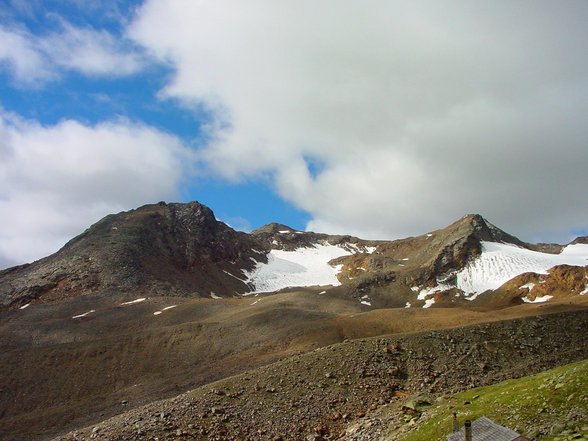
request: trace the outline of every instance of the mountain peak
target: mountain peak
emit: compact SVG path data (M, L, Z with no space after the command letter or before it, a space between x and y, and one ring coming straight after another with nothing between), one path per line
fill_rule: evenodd
M266 233L271 234L281 233L294 232L299 231L295 229L283 224L277 223L271 223L263 226L259 228L252 232L253 235Z
M451 232L457 236L463 237L472 236L479 241L498 242L508 243L528 248L528 244L502 230L491 223L480 214L467 214L457 221L445 228L444 231Z
M254 268L253 258L262 259L255 250L257 244L248 234L235 231L225 224L217 221L211 209L197 202L181 203L160 203L142 206L136 209L106 216L69 242L55 254L27 266L4 271L0 280L1 304L6 305L36 300L51 301L80 295L87 293L133 292L152 295L209 296L211 292L232 293L247 292L249 288L245 280L232 274Z

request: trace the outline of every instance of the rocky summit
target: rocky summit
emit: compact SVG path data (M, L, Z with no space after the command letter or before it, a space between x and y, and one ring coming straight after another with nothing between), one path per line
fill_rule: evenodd
M195 202L185 204L162 204L148 205L132 211L107 216L73 239L55 254L31 264L8 269L0 273L0 290L3 305L21 305L35 301L48 302L92 293L129 292L156 295L199 296L216 291L245 292L249 290L245 282L229 276L236 269L253 269L252 258L263 260L264 253L256 250L259 244L247 234L235 231L223 223L216 220L212 211L207 207Z
M104 217L51 256L0 272L0 438L9 440L56 439L79 440L202 439L241 440L418 439L418 426L428 418L423 407L439 403L433 415L443 419L453 404L449 395L518 378L524 385L526 376L587 358L585 335L588 300L588 239L583 236L568 244L528 244L505 232L477 214L467 215L446 227L402 240L365 240L348 235L332 235L297 230L275 222L248 233L240 232L217 220L209 208L199 203L159 203ZM515 428L537 439L550 434L549 424L562 424L559 412L553 418L527 422ZM574 435L582 436L583 421L588 428L588 398L579 390L573 407ZM506 410L503 424L513 424L520 416ZM545 414L545 399L538 399L534 415Z

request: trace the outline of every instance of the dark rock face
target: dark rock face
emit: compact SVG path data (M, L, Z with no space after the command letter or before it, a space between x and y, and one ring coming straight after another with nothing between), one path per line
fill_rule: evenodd
M332 245L341 245L350 249L350 250L360 252L368 246L373 246L385 241L374 241L364 240L348 235L330 235L322 233L308 232L299 231L283 224L271 223L253 231L251 235L255 240L268 249L294 250L303 247L310 247L318 243L328 243Z
M524 247L528 246L526 244L515 237L508 234L491 224L478 214L468 215L445 229L449 231L447 243L436 259L433 269L434 274L442 274L454 270L463 268L469 260L473 259L481 254L481 241L498 242L504 242Z
M3 305L22 305L34 300L51 301L93 292L117 291L160 295L207 296L214 292L221 296L229 293L249 291L242 270L252 270L255 264L251 258L261 261L265 260L265 252L259 250L260 245L247 234L235 231L223 223L216 220L210 209L196 202L185 204L167 204L163 203L148 205L132 211L107 216L73 239L55 254L28 265L13 268L0 272L0 300Z

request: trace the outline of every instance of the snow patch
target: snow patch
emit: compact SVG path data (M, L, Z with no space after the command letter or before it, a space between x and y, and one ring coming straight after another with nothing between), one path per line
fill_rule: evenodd
M121 306L125 305L129 305L138 303L142 302L146 300L146 298L139 298L132 301L126 302L120 304Z
M24 305L19 308L21 310L25 309L30 306L30 303L28 303Z
M365 300L362 300L360 303L367 306L372 306L371 303Z
M579 294L582 295L588 294L588 284L586 284L584 290Z
M430 233L425 236L428 238L432 237L432 233L431 235Z
M413 292L418 292L420 289L420 287L418 286L414 286L410 288Z
M223 270L223 272L232 277L240 281L241 282L243 282L243 280L236 276L225 270Z
M154 315L158 315L162 314L162 311L157 311L152 314Z
M95 310L91 310L89 311L72 317L72 319L75 319L84 317L90 314L95 312Z
M410 302L406 302L406 304L404 308L411 308L411 306L412 306Z
M429 308L435 303L435 299L434 298L430 298L430 299L425 300L425 305L424 303L423 308Z
M165 307L161 310L164 311L177 307L177 305L172 305L170 306Z
M368 254L373 254L376 250L377 247L373 246L372 247L368 246L365 247L365 252Z
M311 247L299 248L293 251L277 250L272 250L267 254L268 262L264 263L257 262L256 268L247 274L247 282L252 284L255 288L251 294L258 292L268 292L275 291L289 287L323 285L341 285L336 276L341 270L343 265L330 266L328 262L335 258L354 254L341 246L332 245L325 242Z
M518 289L528 289L530 293L531 292L535 286L535 284L530 282L531 283L528 283L519 287Z
M211 292L210 295L211 298L214 299L221 299L223 298L217 295L213 292Z
M404 258L401 260L406 261L410 260L408 259L410 258Z
M526 296L521 299L526 303L542 303L547 301L554 297L550 295L544 295L546 296L537 297L533 300L530 299Z
M326 291L322 291L318 294L321 295L326 294Z
M282 230L278 232L281 234L287 234L292 232L289 230Z
M424 289L420 291L417 297L418 300L426 300L426 297L430 295L435 293L444 291L453 288L449 285L445 284L442 283L434 287Z

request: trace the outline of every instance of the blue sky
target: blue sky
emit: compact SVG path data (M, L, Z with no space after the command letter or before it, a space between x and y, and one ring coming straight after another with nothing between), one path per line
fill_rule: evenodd
M304 0L279 4L268 0L238 1L139 0L133 1L9 0L0 5L0 214L4 220L0 240L0 267L26 262L49 254L104 215L154 202L199 200L212 208L219 219L245 231L275 220L296 228L377 238L400 238L440 228L467 213L479 212L499 227L528 241L567 241L588 231L587 164L588 65L580 60L588 59L588 5L582 1L567 1L565 9L548 1L495 2L488 4L460 1L444 5L436 1L384 1L340 3L334 0L317 3Z
M100 76L90 76L74 71L61 72L59 79L31 87L17 83L8 69L0 71L2 105L5 111L17 113L26 119L34 119L42 124L53 125L64 119L73 119L92 125L115 117L136 120L179 137L188 146L195 149L207 141L201 130L202 125L207 124L210 118L208 112L199 106L192 106L188 109L176 100L157 99L158 93L173 74L173 68L154 62L136 74L122 77ZM196 181L182 183L177 200L184 201L197 200L213 207L218 217L240 228L253 229L275 220L303 230L310 216L276 195L267 179L246 179L234 184L212 176L200 176ZM2 11L6 23L13 26L24 27L33 34L42 36L52 32L61 32L63 21L74 26L104 30L120 39L124 31L124 24L133 17L134 11L141 5L141 1L125 1L96 3L93 8L81 2L59 0L33 3L16 2Z

